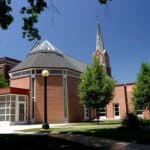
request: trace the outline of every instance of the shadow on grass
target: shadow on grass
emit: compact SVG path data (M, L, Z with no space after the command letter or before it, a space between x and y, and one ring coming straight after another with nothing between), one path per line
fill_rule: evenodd
M62 131L61 133L79 134L81 134L89 136L93 136L103 138L111 139L116 140L129 142L141 144L150 144L150 130L145 130L141 129L137 130L132 130L134 129L131 130L127 128L119 127L120 128L98 129L89 129L85 131L74 131L64 132Z
M92 147L85 146L81 144L69 141L64 140L62 139L51 137L48 135L27 135L9 134L0 134L0 145L6 149L8 148L13 149L15 148L16 150L19 149L24 150L28 150L32 149L32 150L36 148L39 150L56 150L58 149L75 150L80 148L81 150L83 149L90 150L91 148ZM92 149L94 149L93 147Z

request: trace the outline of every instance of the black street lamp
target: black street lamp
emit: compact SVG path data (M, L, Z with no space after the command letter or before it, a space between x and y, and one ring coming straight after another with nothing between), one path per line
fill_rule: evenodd
M44 123L43 121L42 128L45 129L49 129L49 124L47 120L47 78L49 75L49 74L48 70L44 70L42 71L42 75L44 78Z

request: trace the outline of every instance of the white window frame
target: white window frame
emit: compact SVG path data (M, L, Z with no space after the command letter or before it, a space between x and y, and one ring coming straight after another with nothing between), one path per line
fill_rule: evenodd
M116 119L120 119L120 107L119 103L114 103L113 106L113 111L115 120ZM118 105L118 109L119 115L116 115L116 110L115 106Z
M99 109L100 119L106 119L107 117L107 108L105 107L100 107ZM105 113L105 115L102 115L101 117L101 113ZM106 111L101 111L103 109Z

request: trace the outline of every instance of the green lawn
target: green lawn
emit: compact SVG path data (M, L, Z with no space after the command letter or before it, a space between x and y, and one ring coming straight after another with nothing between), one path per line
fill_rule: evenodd
M61 126L56 128L51 128L46 132L53 133L65 133L76 134L78 133L90 136L94 136L104 138L113 139L118 140L131 142L138 143L146 144L150 144L150 127L146 127L138 130L130 130L126 128L122 128L121 125L121 121L103 121L105 122L100 122L100 124L98 125L94 122L77 123L73 123L65 126ZM45 130L39 129L27 129L29 130L24 130L24 132L45 132Z
M75 123L71 123L64 125L54 127L47 130L43 130L42 128L38 128L30 129L23 130L23 132L43 132L45 131L53 133L70 133L75 132L73 133L78 132L87 132L89 130L102 129L106 129L106 128L110 129L113 128L117 128L121 126L122 125L120 120L115 120L117 121L100 121L99 125L98 126L96 122L83 122Z

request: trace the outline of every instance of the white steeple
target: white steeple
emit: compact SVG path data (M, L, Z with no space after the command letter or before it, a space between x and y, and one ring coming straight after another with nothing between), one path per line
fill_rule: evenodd
M104 50L104 46L102 38L102 32L101 34L100 24L98 19L98 15L97 17L97 30L96 43L96 50Z

